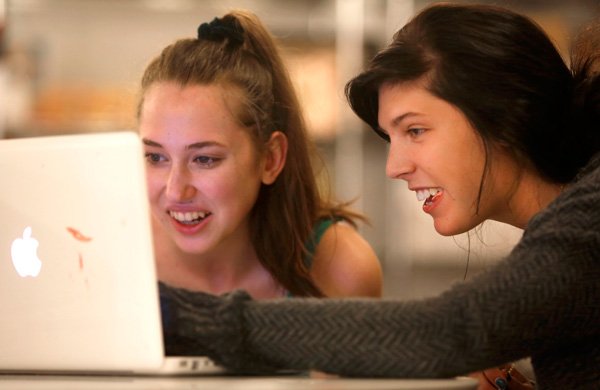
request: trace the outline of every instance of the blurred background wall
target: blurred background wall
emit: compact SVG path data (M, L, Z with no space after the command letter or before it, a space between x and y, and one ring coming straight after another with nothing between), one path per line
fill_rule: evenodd
M403 183L391 181L385 177L386 144L360 123L345 103L343 92L345 82L360 71L365 61L389 42L393 33L417 11L432 2L423 0L8 0L0 4L0 137L18 137L132 129L136 127L135 116L138 82L145 65L166 45L181 37L194 37L198 23L209 21L233 8L245 8L257 14L279 40L305 110L312 134L322 154L325 168L324 180L339 199L355 201L355 207L370 217L371 225L360 228L377 252L384 267L386 296L414 298L435 294L456 281L471 277L506 254L521 235L521 231L501 224L487 223L475 232L454 237L441 237L434 231L430 217L421 211L421 205ZM508 7L527 14L544 27L567 59L571 39L579 27L600 14L600 0L499 0L486 2Z

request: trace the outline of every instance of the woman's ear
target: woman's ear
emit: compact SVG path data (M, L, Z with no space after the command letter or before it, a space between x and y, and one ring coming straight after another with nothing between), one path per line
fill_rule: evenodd
M262 182L267 185L274 183L285 165L288 148L288 140L284 133L276 131L272 133L268 142L263 162L262 175Z

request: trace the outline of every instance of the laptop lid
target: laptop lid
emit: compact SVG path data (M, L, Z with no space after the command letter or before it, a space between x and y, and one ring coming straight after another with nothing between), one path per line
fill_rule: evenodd
M152 239L141 142L134 132L114 132L108 133L56 136L0 140L0 176L2 183L0 200L0 370L35 371L146 371L161 367L164 357L156 277L153 258Z

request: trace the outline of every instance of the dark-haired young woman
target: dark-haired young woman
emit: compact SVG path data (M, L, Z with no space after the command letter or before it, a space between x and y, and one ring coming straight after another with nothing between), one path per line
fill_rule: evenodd
M177 342L178 337L193 339L188 352L204 352L235 371L262 372L279 368L314 369L350 376L445 377L460 375L531 356L539 389L600 389L600 178L600 52L598 27L585 31L575 45L569 68L544 32L528 18L508 10L489 6L437 4L423 10L395 35L392 43L373 58L365 71L347 83L346 92L352 109L390 144L386 172L389 177L406 181L441 235L464 233L486 220L500 221L525 229L522 239L505 259L472 280L458 284L437 297L411 302L366 299L253 301L243 291L218 297L162 286L162 297L176 308L168 319L167 342Z

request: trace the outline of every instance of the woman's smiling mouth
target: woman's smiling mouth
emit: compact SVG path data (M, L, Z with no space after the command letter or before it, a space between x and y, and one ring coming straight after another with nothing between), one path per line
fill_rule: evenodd
M420 201L425 201L423 205L423 211L427 212L431 211L434 206L436 202L441 196L443 194L443 190L441 188L434 187L430 188L416 190L417 199Z
M182 212L172 211L168 211L169 215L178 222L187 225L192 225L200 223L202 220L211 214L210 212L202 211Z
M420 189L415 191L417 196L418 201L422 201L434 196L442 191L441 188L437 188L433 187L432 188Z

